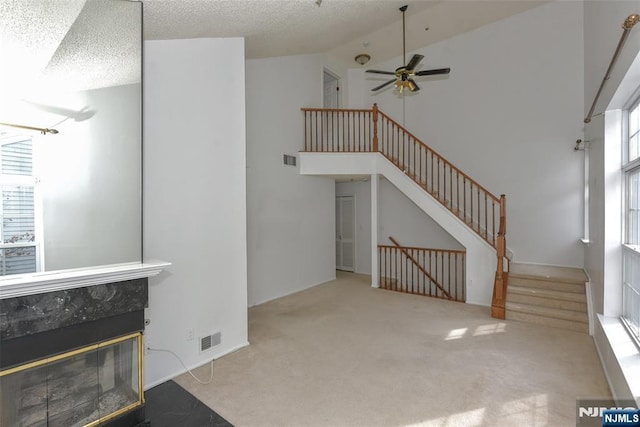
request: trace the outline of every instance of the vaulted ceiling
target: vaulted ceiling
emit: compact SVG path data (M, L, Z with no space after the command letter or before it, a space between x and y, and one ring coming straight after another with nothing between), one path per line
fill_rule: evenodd
M469 31L537 6L547 1L514 0L226 0L145 0L144 5L145 39L165 39L211 37L246 37L246 58L256 58L311 53L329 52L350 64L357 66L353 59L358 53L368 53L372 58L371 64L388 60L402 54L402 16L398 7L409 4L406 17L408 51Z
M177 39L207 37L245 37L246 58L255 58L327 52L355 67L354 57L360 53L368 53L372 59L368 66L399 56L402 52L402 15L398 8L407 3L407 51L445 39L540 5L547 1L515 0L143 0L144 39ZM71 84L80 89L129 83L139 79L140 62L136 46L140 44L139 33L135 33L139 22L130 1L80 0L1 0L0 6L0 92L6 100L9 93L25 93L15 82L19 80L30 86L37 79L49 87Z

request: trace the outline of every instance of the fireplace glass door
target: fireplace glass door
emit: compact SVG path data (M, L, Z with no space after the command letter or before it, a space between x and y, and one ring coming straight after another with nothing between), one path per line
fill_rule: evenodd
M90 427L99 425L143 404L142 371L142 341L140 332L127 336L79 349L13 368L0 372L0 426L15 427Z

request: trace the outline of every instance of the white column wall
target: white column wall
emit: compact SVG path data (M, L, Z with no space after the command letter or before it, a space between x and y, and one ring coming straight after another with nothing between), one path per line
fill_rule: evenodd
M326 65L335 73L341 73L340 68L324 55L300 55L247 61L247 221L248 245L248 304L252 306L331 280L335 278L335 182L332 178L301 176L297 167L283 166L282 155L287 154L297 156L303 145L303 117L300 107L321 107L323 88L323 70Z
M152 321L146 330L145 342L149 347L174 351L191 369L248 344L247 339L247 285L244 43L242 38L149 41L145 42L144 117L144 258L170 261L172 265L157 277L150 279L148 318ZM147 388L183 373L184 368L170 353L151 352L146 356L145 379ZM208 351L200 352L200 336L221 332L221 344Z
M378 232L379 226L379 214L380 206L379 199L380 175L376 174L371 174L371 209L370 213L371 217L371 236L370 240L371 264L372 286L375 287L379 287L380 282L379 271L379 259L376 241L377 243L379 240Z

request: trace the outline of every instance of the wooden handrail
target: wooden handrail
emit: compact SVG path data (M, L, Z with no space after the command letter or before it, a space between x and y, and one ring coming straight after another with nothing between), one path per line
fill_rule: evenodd
M442 160L445 164L449 165L451 169L455 171L478 187L481 190L491 197L494 201L498 202L499 198L492 193L474 180L468 175L461 170L450 162L436 151L434 150L402 126L396 121L381 111L379 111L379 114L386 119L396 126L403 130L406 135L415 140L415 142L421 145L431 152L436 156Z
M433 278L431 274L424 269L420 264L408 251L409 248L405 248L398 243L393 237L389 236L389 240L391 240L397 248L401 250L402 253L426 276L434 283L437 288L441 290L444 295L449 299L451 299L450 293L445 290L443 286L439 283L437 279Z
M356 109L326 108L312 108L304 107L300 109L300 110L304 112L373 112L373 109Z

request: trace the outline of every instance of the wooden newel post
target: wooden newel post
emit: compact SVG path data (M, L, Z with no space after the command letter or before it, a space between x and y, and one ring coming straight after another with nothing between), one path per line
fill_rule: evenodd
M505 307L506 303L507 279L507 274L504 270L504 259L506 255L506 197L503 193L500 198L500 219L498 235L496 242L497 265L495 278L494 289L491 312L492 317L500 319L505 319L506 313Z
M372 111L373 111L373 139L372 143L373 143L372 151L375 152L379 151L378 146L378 130L377 126L378 118L378 111L377 103L374 103Z

